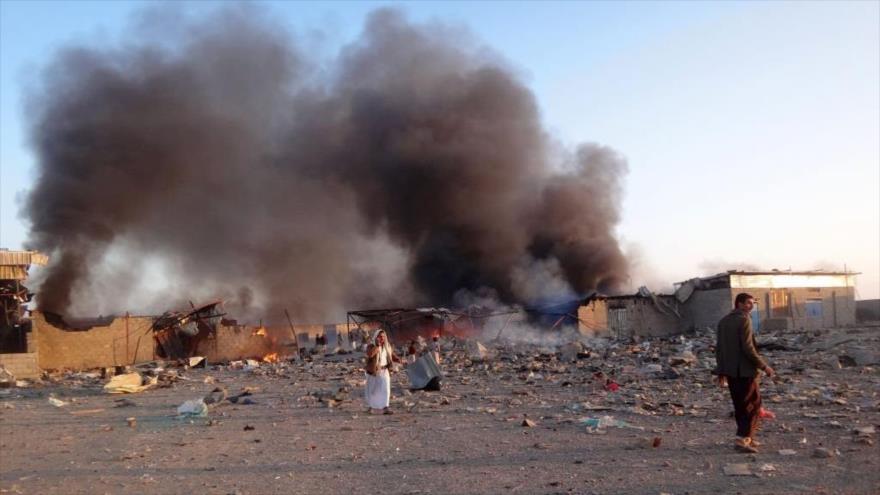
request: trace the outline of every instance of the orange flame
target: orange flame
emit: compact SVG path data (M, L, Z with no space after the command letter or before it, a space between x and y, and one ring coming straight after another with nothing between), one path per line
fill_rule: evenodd
M265 327L260 327L254 331L253 336L263 336L263 337L267 336L267 333Z
M263 361L267 363L277 363L279 360L279 356L277 352L273 352L266 355L262 358Z

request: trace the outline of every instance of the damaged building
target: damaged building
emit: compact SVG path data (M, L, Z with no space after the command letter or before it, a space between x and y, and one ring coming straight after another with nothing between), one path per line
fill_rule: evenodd
M623 339L672 335L714 326L732 307L737 293L747 292L755 296L756 304L751 316L756 331L826 328L856 324L855 272L733 271L678 282L672 294L655 294L643 286L634 294L609 296L596 293L572 303L500 313L475 307L459 310L440 308L404 308L350 311L344 324L295 325L288 315L286 326L244 325L227 318L220 300L154 316L124 315L88 319L66 318L47 312L25 310L31 295L23 285L29 265L45 263L46 257L38 253L0 251L3 310L1 366L19 378L38 377L42 370L79 369L125 366L158 359L177 360L203 355L210 363L249 358L277 359L316 344L316 336L328 350L363 339L365 332L382 326L397 345L421 336L452 335L466 338L481 334L498 339L510 323L552 331L576 326L582 335Z
M33 295L24 284L28 276L31 265L47 265L48 256L35 251L12 251L0 248L0 305L3 313L0 319L0 363L9 371L21 377L29 377L35 375L36 361L31 335L32 325L27 316L27 305L31 300Z
M753 295L756 303L752 313L753 327L759 332L763 331L836 327L856 324L855 272L801 271L744 271L732 270L711 276L695 278L676 283L674 294L655 294L643 287L634 295L610 296L595 295L585 300L578 310L580 333L620 338L669 335L707 327L714 328L718 321L733 308L736 295L743 292Z
M0 354L0 366L17 378L37 378L45 370L75 370L120 367L158 360L180 361L197 356L206 358L206 362L222 362L241 359L276 360L283 355L295 354L301 345L313 345L314 337L330 328L342 330L346 325L287 325L276 327L241 324L235 320L226 319L221 300L192 306L187 309L169 311L159 316L129 314L94 318L73 318L36 310L30 311L31 315L27 322L29 330L24 336L27 352Z

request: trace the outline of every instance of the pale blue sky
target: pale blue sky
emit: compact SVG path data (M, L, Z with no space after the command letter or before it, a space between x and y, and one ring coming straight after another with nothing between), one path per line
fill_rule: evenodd
M546 126L565 143L589 141L611 146L627 157L630 166L619 234L623 245L639 259L632 284L656 287L742 262L766 268L850 268L863 272L858 287L859 298L880 298L880 7L878 2L603 2L524 3L423 2L398 4L416 21L435 20L464 26L509 60L536 94ZM0 13L0 247L19 248L26 239L26 226L18 216L19 197L32 185L34 158L26 143L21 96L26 83L60 45L73 41L112 43L124 34L133 12L151 2L21 2L1 0ZM305 38L328 53L356 37L367 12L390 2L268 2L269 8ZM209 10L218 4L198 1L185 6L192 11Z

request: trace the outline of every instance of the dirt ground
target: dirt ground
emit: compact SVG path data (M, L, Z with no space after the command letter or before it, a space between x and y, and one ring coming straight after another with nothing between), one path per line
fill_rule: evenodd
M760 454L738 454L731 448L735 428L727 393L713 385L708 370L713 363L709 336L625 345L603 343L598 350L588 347L567 363L558 352L535 346L486 346L496 354L483 362L470 360L464 345L444 352L444 380L441 392L408 392L405 372L393 375L393 415L367 415L363 401L363 374L356 353L303 363L262 364L249 370L223 365L178 370L180 379L140 393L114 396L101 390L105 380L93 374L56 375L38 383L0 390L0 492L30 494L268 494L281 493L492 494L496 493L675 494L730 493L767 494L820 493L880 493L880 457L872 427L880 426L880 367L854 364L847 354L877 351L880 327L794 334L770 339L778 348L763 352L781 375L779 381L762 383L765 405L778 416L763 423ZM205 417L177 418L176 409L184 401L203 397L220 385L233 396L248 388L252 395L213 406ZM672 357L686 350L697 360L671 367ZM584 424L611 415L617 424L592 429ZM613 377L621 389L608 392L599 371ZM724 474L735 464L747 474L739 476ZM65 404L52 405L50 396Z

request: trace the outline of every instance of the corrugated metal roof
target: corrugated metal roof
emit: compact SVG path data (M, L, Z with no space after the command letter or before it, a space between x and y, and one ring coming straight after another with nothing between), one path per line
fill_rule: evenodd
M732 270L727 272L727 274L746 275L787 275L810 276L833 275L833 276L850 275L860 275L862 272L844 271L826 271L822 270L802 271L777 270L763 271L748 271Z
M0 249L0 265L13 266L42 265L46 265L48 262L48 256L42 253L35 251L12 251Z
M28 278L28 272L24 266L16 266L0 265L0 280L24 280Z
M690 280L694 280L699 279L703 281L707 281L719 279L724 279L738 275L750 276L754 275L759 276L851 276L861 275L861 272L847 271L826 271L822 270L804 271L773 270L763 271L729 270L729 271L707 276L699 277ZM677 282L677 285L684 285L688 280Z

